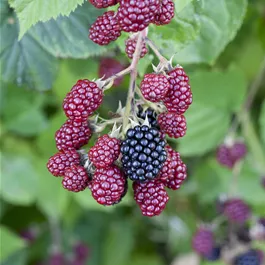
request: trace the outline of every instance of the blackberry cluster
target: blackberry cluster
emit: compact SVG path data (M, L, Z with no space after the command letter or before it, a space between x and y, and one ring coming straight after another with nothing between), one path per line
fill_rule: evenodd
M149 127L145 125L141 126L137 126L134 128L128 130L126 134L125 140L123 141L121 146L122 160L123 167L127 176L132 180L143 181L155 179L158 175L163 166L164 162L166 161L167 155L165 148L166 144L165 140L161 139L160 132L155 128Z
M256 250L249 250L249 251L240 255L236 257L233 263L233 265L262 265L262 261L258 251Z
M89 0L96 8L104 8L118 4L119 6L117 12L111 11L107 11L101 16L99 16L92 26L91 25L89 36L91 40L100 45L108 45L112 41L116 40L121 34L121 31L128 32L138 32L143 30L148 27L152 23L158 25L165 25L171 22L174 16L174 4L173 0L136 0L132 1L124 0ZM127 53L130 58L134 51L131 51ZM141 55L144 56L144 50ZM128 46L132 46L132 44L128 44Z

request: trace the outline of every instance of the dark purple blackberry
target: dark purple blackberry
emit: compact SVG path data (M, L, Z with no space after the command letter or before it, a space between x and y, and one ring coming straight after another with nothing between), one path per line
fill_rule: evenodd
M143 125L141 126L137 126L128 130L125 139L122 143L121 148L122 158L122 162L125 174L127 176L132 180L137 181L144 181L156 178L162 168L165 161L167 157L167 153L165 149L166 143L161 137L160 133L157 129Z
M205 259L211 261L216 261L220 259L221 253L221 248L218 246L217 246L212 249L210 254L204 256Z
M240 255L236 257L233 263L235 265L261 265L262 263L260 257L259 252L255 250L249 250L249 251Z
M147 116L148 121L151 127L159 128L157 120L157 116L158 116L156 112L153 109L149 108L148 108L145 112L141 106L140 106L138 110L138 112L137 116L142 119L145 120L146 116Z

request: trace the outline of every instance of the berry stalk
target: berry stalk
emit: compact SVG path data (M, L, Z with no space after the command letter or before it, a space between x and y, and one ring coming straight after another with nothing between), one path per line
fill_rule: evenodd
M134 98L136 87L137 70L137 66L139 61L141 52L145 37L146 37L147 33L147 28L142 31L139 34L137 42L135 51L131 65L130 79L130 83L128 93L126 105L125 109L125 113L123 123L123 132L124 134L129 121L129 117L131 113L134 113Z

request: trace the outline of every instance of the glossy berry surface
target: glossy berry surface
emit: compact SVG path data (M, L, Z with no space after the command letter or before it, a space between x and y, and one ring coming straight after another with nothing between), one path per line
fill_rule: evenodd
M120 24L123 31L128 32L136 32L141 31L147 27L153 20L154 22L155 15L157 12L159 5L159 0L120 0L120 5L118 9L117 16Z
M89 180L89 176L87 174L86 169L81 166L73 166L73 167L66 169L64 175L62 182L63 187L68 190L74 192L78 192L82 191L88 187Z
M161 0L160 3L159 9L156 15L153 23L154 23L159 26L160 25L165 25L170 23L174 16L175 10L174 2L171 0Z
M164 209L169 199L169 198L163 184L158 180L152 180L143 183L139 182L134 182L133 185L134 194L134 198L138 205L139 205L143 215L151 217L154 216L161 214L161 213Z
M186 133L187 128L186 124L186 120L184 116L183 115L179 115L175 113L161 113L158 117L158 123L160 127L161 130L169 136L173 138L178 138L183 137Z
M137 43L137 39L135 38L130 38L125 41L125 51L128 57L128 58L132 59L135 52L136 47ZM142 58L148 53L148 49L145 42L144 42L142 46L141 52L140 54L140 58Z
M224 215L227 216L228 220L232 222L239 223L243 223L247 221L249 219L250 215L250 210L248 206L245 202L240 199L231 199L227 201L226 202L224 208Z
M66 96L63 102L63 108L65 113L68 118L77 121L86 121L89 116L99 107L102 102L103 98L103 94L102 90L98 87L96 83L85 79L84 80L80 80L73 86L71 90Z
M75 165L78 165L80 160L79 154L74 149L70 149L68 150L59 152L50 158L47 164L47 167L51 174L55 176L63 176L66 169Z
M99 16L90 28L89 33L89 38L94 42L100 45L107 45L111 42L114 41L120 37L121 33L121 29L115 13L114 11L107 11L109 12L105 12L102 16Z
M122 143L121 148L122 158L122 162L125 173L131 180L143 181L153 179L157 177L159 173L162 168L165 161L166 161L167 155L165 148L166 142L162 139L161 139L159 131L155 128L151 128L147 126L143 125L144 126L137 126L128 130L125 139Z
M192 94L189 83L189 79L182 67L177 67L171 71L167 73L169 77L168 78L170 85L169 91L167 95L164 100L163 99L165 105L169 112L171 112L179 114L183 114L189 107L192 102Z
M117 4L118 2L118 0L89 0L91 4L92 4L97 8L106 8Z
M214 246L214 239L212 231L208 229L204 228L199 228L193 237L192 242L192 246L195 251L199 254L204 256L206 255L210 255L212 250Z
M240 142L235 142L235 143L229 146L224 144L220 145L217 150L216 155L217 160L220 164L225 166L229 168L233 168L235 164L239 161L244 158L247 152L246 146L244 143Z
M258 251L254 250L249 250L249 251L240 255L236 257L233 263L233 265L262 265L262 260L261 262L260 257Z
M109 166L115 162L119 156L120 152L120 140L115 138L113 138L108 135L103 135L98 139L96 143L90 150L88 154L89 154L89 158L92 163L98 168L104 168Z
M143 79L140 86L141 91L145 99L150 101L153 102L159 102L164 99L168 92L169 87L169 83L166 76L159 74L151 73L153 74L146 74Z
M168 153L168 157L167 159L168 163L165 163L163 168L162 169L159 177L160 177L162 183L168 188L174 190L176 190L180 188L182 183L187 177L187 168L186 166L181 159L179 153L175 151L171 148L167 146L166 148Z
M113 58L104 58L100 60L100 62L98 74L100 78L104 77L104 79L106 79L116 74L124 69L124 65L122 64L117 60ZM123 79L123 77L121 77L115 79L113 84L114 86L118 86L122 83Z
M117 203L122 199L125 194L127 190L127 180L122 170L115 165L105 168L96 169L94 176L93 175L92 188L91 186L92 195L96 201L100 204L107 206L113 205Z
M149 108L148 108L144 111L142 107L140 106L138 109L138 111L137 116L143 120L147 119L146 118L146 116L151 127L159 128L158 127L157 116L158 116L156 112L153 109Z
M59 150L78 149L84 145L87 144L92 135L92 131L91 130L88 126L87 122L82 122L71 120L67 120L56 133L55 135L56 145L58 149Z

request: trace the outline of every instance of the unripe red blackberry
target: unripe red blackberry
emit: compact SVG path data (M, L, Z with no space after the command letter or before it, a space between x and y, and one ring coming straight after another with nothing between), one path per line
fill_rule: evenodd
M137 38L130 38L125 41L125 51L127 55L130 59L132 59L135 52L136 47L137 43ZM140 58L142 58L148 53L148 49L145 42L144 42L142 46L141 52L140 54Z
M90 161L98 168L105 168L109 166L115 162L119 156L120 154L120 144L121 144L119 139L113 138L108 135L104 135L99 138L98 139L96 143L90 150L88 154L89 156Z
M89 251L90 253L88 246L82 242L78 242L74 247L74 251L75 257L74 261L77 265L79 261L80 264L84 264L87 259L89 255Z
M230 199L227 201L226 202L224 208L224 214L229 220L229 221L237 223L244 223L249 219L250 215L250 210L248 206L245 202L240 199L234 198L236 199Z
M170 166L171 170L166 173L162 176L161 177L161 181L166 187L170 189L175 190L179 189L184 180L187 178L187 168L185 164L183 162L180 157L180 154L169 147L167 147L168 153L169 158L170 156ZM163 168L162 171L163 173Z
M107 206L113 205L121 201L122 198L124 197L127 190L127 180L122 170L115 165L113 165L106 168L102 168L96 169L94 176L93 175L92 188L91 186L92 195L96 201L100 204Z
M51 157L50 158L47 164L47 167L51 174L55 176L63 176L66 169L75 165L78 165L80 161L80 158L78 153L74 149L70 149L64 151L64 150L58 153Z
M62 184L64 188L70 191L74 192L78 192L82 191L88 187L88 184L90 180L88 175L85 169L81 166L72 166L71 168L67 168L65 171L63 181L62 179Z
M164 99L168 92L169 87L169 83L167 79L167 77L162 74L158 74L153 73L149 74L145 74L144 78L141 83L140 88L143 95L145 99L150 101L153 102L159 102Z
M195 251L199 254L204 256L210 254L214 246L214 237L212 231L206 228L202 228L202 227L198 229L193 237L192 242L192 246Z
M100 61L98 74L100 78L103 77L106 79L116 74L124 69L124 65L119 62L118 60L111 58L104 58L100 60ZM122 75L121 77L115 79L114 83L113 84L114 86L118 86L122 83L123 79Z
M168 72L168 76L169 76L168 80L170 84L170 87L167 95L163 101L169 112L171 112L179 114L183 114L189 107L192 102L192 94L189 83L189 79L182 67L179 66L172 70L173 71Z
M118 2L118 0L89 0L91 4L92 4L97 8L106 8L117 4Z
M73 86L71 90L66 96L63 102L63 108L67 117L76 121L86 121L89 116L93 114L94 111L98 109L98 108L102 102L103 98L103 90L98 87L96 83L85 79L84 80L80 80Z
M141 31L147 27L150 23L154 21L156 13L157 13L159 6L159 0L120 0L120 5L118 9L117 16L122 30L126 32L136 32Z
M217 148L216 156L217 160L220 164L225 166L229 168L233 168L235 164L243 158L245 157L247 151L246 148L245 144L241 142L235 142L234 144L230 145L230 146L225 144L221 145Z
M160 4L159 9L157 13L153 22L157 25L162 25L169 24L173 18L174 17L174 13L175 9L174 2L171 0L160 0Z
M178 138L183 137L186 133L187 128L186 125L186 120L184 116L183 115L179 115L175 113L161 113L158 117L158 123L160 127L161 130L169 136L174 138Z
M163 184L158 180L150 180L148 181L143 183L139 182L134 182L133 185L134 194L134 198L138 205L139 205L143 215L151 217L153 216L160 215L161 213L164 209L169 199L169 198Z
M49 263L47 264L52 265L65 265L66 263L66 259L63 253L54 253L54 255L53 253L49 259Z
M87 144L92 135L92 131L91 130L88 126L88 122L82 122L71 120L67 120L56 133L55 135L56 145L59 151L60 150L78 149L83 146Z
M99 16L90 28L89 33L89 38L94 42L100 45L107 45L111 42L114 41L119 38L121 34L121 30L119 22L116 15L114 11L107 11L109 12L105 12L102 16Z

